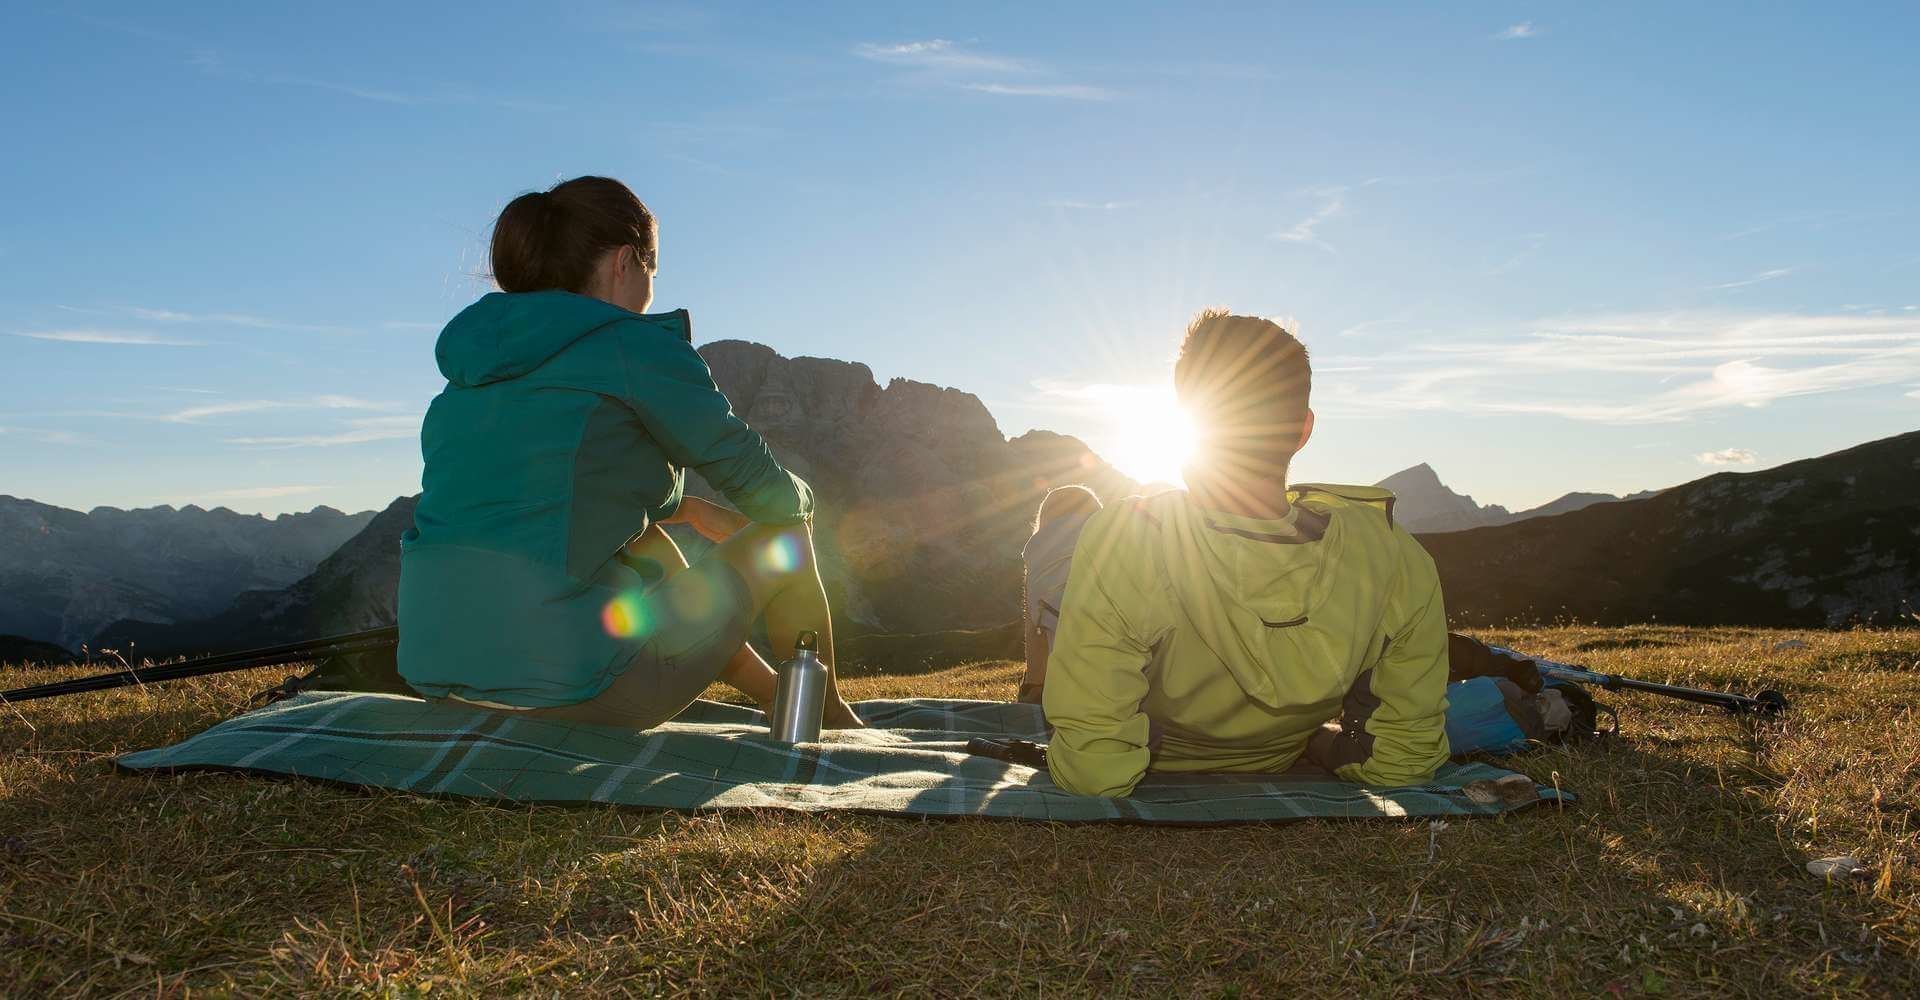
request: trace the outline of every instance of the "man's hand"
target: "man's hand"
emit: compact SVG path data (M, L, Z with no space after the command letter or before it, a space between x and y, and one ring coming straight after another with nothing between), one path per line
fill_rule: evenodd
M678 510L668 521L687 524L705 539L716 543L724 541L749 525L752 521L743 514L696 497L684 497Z

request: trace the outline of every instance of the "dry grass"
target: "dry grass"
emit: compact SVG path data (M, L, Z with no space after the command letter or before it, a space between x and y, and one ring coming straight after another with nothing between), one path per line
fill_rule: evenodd
M278 677L268 671L0 709L0 990L16 995L677 993L726 994L1009 994L1732 995L1920 993L1920 721L1920 633L1567 628L1498 635L1510 644L1649 678L1749 689L1761 678L1796 700L1785 723L1755 727L1717 713L1639 697L1622 698L1627 738L1605 749L1528 754L1515 767L1582 792L1584 806L1449 825L1429 863L1427 825L1312 822L1206 830L1088 827L769 813L651 814L605 809L515 808L221 775L137 779L111 772L114 754L178 739L240 709L245 695ZM1010 696L1015 668L1003 663L851 682L856 696ZM1844 852L1873 865L1874 878L1832 885L1805 873L1807 859ZM73 671L7 670L8 685L69 676ZM1773 653L1773 643L1796 635L1809 648Z

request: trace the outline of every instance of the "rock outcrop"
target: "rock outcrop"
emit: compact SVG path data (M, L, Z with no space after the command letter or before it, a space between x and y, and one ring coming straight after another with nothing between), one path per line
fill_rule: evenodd
M720 386L742 416L764 436L780 460L809 481L819 496L816 537L831 594L847 619L866 629L908 633L998 625L1018 616L1019 555L1040 497L1054 485L1083 482L1108 497L1137 489L1072 437L1036 431L1008 441L977 396L902 378L881 387L864 364L806 357L787 359L761 344L724 340L700 348Z
M1395 515L1411 532L1451 531L1504 523L1514 517L1505 507L1494 505L1482 507L1469 496L1454 492L1443 483L1431 466L1423 463L1387 477L1376 485L1392 491L1396 496Z
M129 510L101 507L86 513L0 495L0 630L76 649L109 623L126 617L161 623L188 621L219 613L243 590L286 587L315 568L319 562L372 521L373 512L346 514L328 507L272 518L240 514L225 508L158 507Z

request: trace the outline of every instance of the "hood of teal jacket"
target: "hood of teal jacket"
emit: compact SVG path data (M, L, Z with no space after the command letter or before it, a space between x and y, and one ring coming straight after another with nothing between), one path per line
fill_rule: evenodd
M463 387L479 386L524 376L578 340L607 325L636 317L634 313L595 298L559 291L515 294L489 293L455 316L445 327L436 342L435 355L439 369L451 384ZM680 323L683 339L690 339L690 324ZM665 315L685 317L683 311Z

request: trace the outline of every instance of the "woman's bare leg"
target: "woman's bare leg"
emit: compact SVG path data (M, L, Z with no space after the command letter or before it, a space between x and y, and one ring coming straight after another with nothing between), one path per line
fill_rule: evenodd
M723 669L719 678L754 700L770 715L777 681L774 671L750 645L743 644ZM651 562L660 566L664 577L671 578L689 567L689 563L681 549L657 523L625 546L622 557L629 562Z
M828 688L823 723L832 728L850 728L864 725L843 698L838 688L830 610L816 563L809 524L783 526L754 523L720 544L710 558L723 559L746 583L751 593L755 614L763 614L776 657L783 660L792 657L799 633L812 630L819 637L818 656L828 669Z

